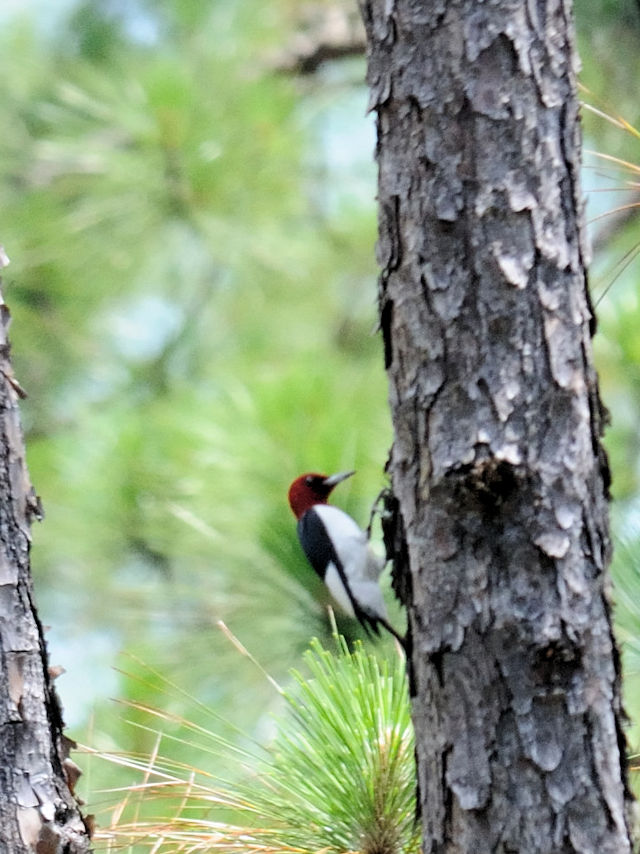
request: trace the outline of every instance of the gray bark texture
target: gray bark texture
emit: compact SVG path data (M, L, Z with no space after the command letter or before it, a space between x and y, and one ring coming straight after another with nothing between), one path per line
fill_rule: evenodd
M71 791L78 771L68 757L68 742L63 736L61 710L52 682L42 628L35 608L30 570L30 519L39 515L39 503L28 478L18 406L21 390L12 373L7 335L9 313L0 295L0 854L80 854L89 850L88 834Z
M600 441L604 421L592 359L593 318L586 283L582 200L578 181L580 136L575 84L574 35L570 0L360 0L368 41L368 81L378 129L380 309L395 434L389 467L405 541L405 587L413 652L413 697L424 852L621 854L630 851L629 805L620 702L619 665L611 629L605 579L610 553L607 507L609 472Z

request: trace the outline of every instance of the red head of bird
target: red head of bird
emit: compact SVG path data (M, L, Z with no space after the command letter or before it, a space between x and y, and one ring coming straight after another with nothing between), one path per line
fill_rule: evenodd
M288 492L289 503L296 518L300 519L305 512L315 505L320 504L326 504L329 496L335 486L355 473L354 471L347 471L328 476L317 473L307 473L300 476L293 481Z

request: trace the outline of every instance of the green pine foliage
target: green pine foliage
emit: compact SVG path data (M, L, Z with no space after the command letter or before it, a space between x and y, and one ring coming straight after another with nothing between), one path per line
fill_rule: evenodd
M411 854L419 851L419 830L416 822L414 745L404 660L399 653L387 662L365 652L359 642L351 652L345 639L336 637L337 652L328 651L315 639L304 658L308 674L293 673L293 686L281 691L284 707L278 716L276 735L271 746L262 750L234 747L210 729L138 705L142 717L137 724L154 733L154 749L146 759L108 754L102 757L141 773L112 812L111 827L103 827L98 838L117 851L128 845L165 854L187 851L238 851L344 854ZM219 768L226 752L250 774L232 784L220 782ZM162 754L173 742L182 758L184 744L199 746L199 765L191 767Z
M316 640L305 658L311 674L310 679L295 673L296 686L285 694L290 717L280 728L265 775L268 784L257 795L258 811L281 829L275 837L281 836L292 849L311 853L323 850L330 852L357 851L363 854L392 854L419 850L416 823L414 745L404 661L399 655L390 664L364 652L360 646L352 653L342 638L338 656L324 650Z
M348 140L353 122L364 123L366 88L339 78L330 97L320 84L301 97L294 79L276 70L280 39L288 37L291 9L254 2L176 2L115 5L82 2L48 39L28 22L4 33L0 61L9 84L0 105L4 126L0 172L5 202L0 213L0 238L13 262L5 279L5 295L13 313L16 373L30 395L24 409L30 469L46 511L46 523L34 531L34 567L53 657L69 671L59 684L66 705L87 714L87 685L101 698L133 689L127 679L103 676L119 648L131 649L221 706L251 687L257 700L239 713L249 727L263 695L253 673L238 673L214 624L222 618L243 636L251 632L273 670L282 677L313 634L330 635L325 592L300 551L286 497L289 482L303 470L357 468L359 477L336 497L364 525L371 503L385 482L381 471L390 441L385 382L376 328L372 139L350 157L366 167L370 194L362 199L334 180L325 140L327 125L334 127L331 145ZM99 708L94 718L94 738L120 739L120 725ZM80 673L75 651L94 647L101 653ZM336 109L348 84L351 110ZM340 627L354 637L359 629L346 620Z

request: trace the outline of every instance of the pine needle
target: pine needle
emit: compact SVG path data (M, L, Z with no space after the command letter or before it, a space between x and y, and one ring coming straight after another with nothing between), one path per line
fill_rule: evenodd
M138 772L141 780L129 786L112 812L109 826L98 834L110 851L126 849L156 854L194 854L198 852L254 852L258 854L408 854L419 851L419 837L415 817L415 785L414 743L403 657L381 662L357 645L352 652L343 638L336 635L337 652L328 651L315 639L304 658L310 677L294 671L292 688L284 690L271 681L284 698L285 708L274 742L262 756L255 755L250 777L241 782L222 782L206 765L208 753L204 750L200 769L161 756L161 748L167 738L188 743L195 733L202 735L206 728L139 703L130 704L157 723L163 720L184 730L185 736L173 736L158 730L153 749L148 757L108 753L99 754L104 759ZM214 733L207 734L219 746L224 740ZM229 743L230 756L238 748Z

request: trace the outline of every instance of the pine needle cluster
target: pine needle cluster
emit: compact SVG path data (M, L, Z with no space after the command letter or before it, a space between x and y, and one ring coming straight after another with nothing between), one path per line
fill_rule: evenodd
M292 687L282 691L285 706L272 745L264 751L240 749L229 743L241 764L252 769L250 777L239 783L224 783L207 771L161 758L163 734L158 732L156 748L148 758L103 754L105 758L141 772L143 780L128 787L125 796L111 815L110 827L100 831L109 851L151 851L155 854L177 854L181 852L260 852L266 854L412 854L419 851L419 834L415 819L415 780L414 741L403 658L382 662L358 645L352 652L340 637L336 654L323 648L316 639L304 657L309 676L294 671ZM143 819L152 804L171 806L164 816ZM206 731L183 722L191 737L206 738ZM212 742L219 750L220 738L211 731ZM163 719L163 713L148 709L149 713Z

